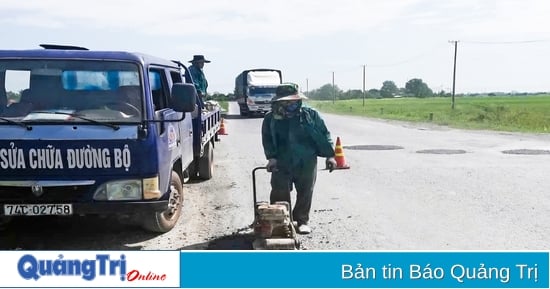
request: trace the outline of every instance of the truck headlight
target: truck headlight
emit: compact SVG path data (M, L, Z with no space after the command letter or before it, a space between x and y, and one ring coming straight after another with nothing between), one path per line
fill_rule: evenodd
M162 195L159 186L159 180L157 176L151 178L127 180L118 180L105 183L98 187L94 194L93 199L100 201L132 200L153 199L159 199Z
M107 182L98 187L94 194L93 200L106 201L131 200L141 200L143 195L142 184L142 180L118 180L116 181Z
M155 176L155 177L143 179L143 198L146 199L159 199L162 195L162 194L159 187L159 181L158 176Z

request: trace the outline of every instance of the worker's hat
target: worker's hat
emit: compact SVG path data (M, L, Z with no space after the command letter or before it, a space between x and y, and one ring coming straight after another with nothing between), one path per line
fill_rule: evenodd
M272 101L294 100L298 100L307 99L307 97L301 93L299 92L298 85L293 83L283 83L276 88L276 95L273 99Z
M211 62L210 60L206 60L204 56L205 55L194 55L192 60L188 61L192 63L193 62L197 62L202 61L206 63L210 63Z

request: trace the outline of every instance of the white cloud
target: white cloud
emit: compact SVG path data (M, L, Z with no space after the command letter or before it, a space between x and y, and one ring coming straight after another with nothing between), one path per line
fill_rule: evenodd
M400 11L410 3L417 2L412 0L398 1L376 1L346 0L338 1L278 0L256 1L247 0L227 1L222 0L204 1L180 1L176 0L156 1L102 0L87 2L64 0L53 0L45 1L37 0L15 1L4 0L0 2L4 10L15 12L10 18L20 25L34 26L38 24L56 23L50 28L61 27L60 23L100 28L116 28L129 29L151 34L189 35L198 34L229 38L255 38L275 40L283 40L296 39L308 36L322 35L344 31L363 31L371 27L380 25L399 16ZM36 17L40 18L34 21L28 20Z
M448 40L460 40L459 56L460 90L480 89L497 90L502 87L526 87L539 82L538 90L546 83L539 74L528 75L529 81L523 79L525 75L481 73L495 67L510 67L512 71L540 71L540 67L550 65L547 53L541 52L547 43L537 44L540 50L527 50L523 47L506 46L506 53L497 54L483 49L484 45L468 45L468 41L514 41L550 38L550 1L544 0L342 0L214 0L200 1L176 0L146 1L124 0L98 0L89 2L65 0L0 0L0 33L5 36L4 41L11 46L24 48L48 41L52 43L72 43L98 49L127 49L186 60L194 53L202 53L216 60L207 68L213 84L223 83L223 87L213 89L220 91L232 91L231 83L237 70L253 65L269 65L285 69L288 80L309 79L311 88L326 84L330 79L330 71L336 71L338 85L344 89L361 87L361 65L370 63L367 73L369 88L379 88L384 80L393 80L401 85L412 77L419 77L431 85L450 87L452 67L452 48ZM522 61L511 61L521 57Z
M160 1L100 0L88 2L65 0L1 0L0 5L6 14L1 22L25 26L38 26L52 28L60 28L72 25L102 29L125 29L155 35L163 34L174 35L201 35L237 39L292 40L304 37L346 32L364 32L375 27L418 25L444 25L460 30L461 36L484 37L492 34L497 35L548 33L550 9L550 2L543 0L503 0L495 1L473 0L448 0L444 1L422 0L388 0L384 1L368 0L317 0L267 0L263 1L245 0L227 1L223 0L195 1L168 0Z

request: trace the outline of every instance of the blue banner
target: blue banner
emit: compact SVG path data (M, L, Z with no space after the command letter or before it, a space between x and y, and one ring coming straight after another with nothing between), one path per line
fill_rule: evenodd
M549 288L549 252L488 252L466 251L453 252L433 251L428 252L336 251L235 251L182 251L181 255L180 278L182 288Z

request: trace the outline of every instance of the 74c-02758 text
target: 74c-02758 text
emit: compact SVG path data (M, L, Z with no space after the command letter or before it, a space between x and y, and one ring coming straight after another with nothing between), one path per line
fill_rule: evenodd
M56 215L73 215L72 204L4 204L4 216L33 216Z

